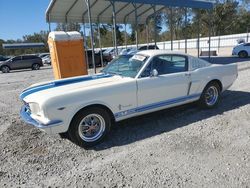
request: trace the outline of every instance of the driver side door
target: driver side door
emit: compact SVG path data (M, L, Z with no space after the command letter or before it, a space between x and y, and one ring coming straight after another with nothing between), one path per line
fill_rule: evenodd
M188 71L188 58L183 55L172 55L166 54L168 55L160 55L153 58L142 74L137 80L138 92L137 90L138 112L150 111L154 111L160 108L164 108L171 105L172 107L178 103L184 102L188 97L188 93L190 85L190 75ZM157 70L158 74L157 76L151 76L150 74L154 69Z
M21 67L22 63L21 64L22 60L22 56L17 56L15 57L14 57L10 63L10 68L13 69L19 69Z

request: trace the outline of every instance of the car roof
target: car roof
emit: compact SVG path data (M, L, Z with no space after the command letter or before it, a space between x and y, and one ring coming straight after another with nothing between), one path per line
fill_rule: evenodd
M144 55L149 56L161 55L166 54L170 54L183 55L188 56L190 55L177 51L163 50L159 50L155 49L157 50L145 50L137 52L136 54Z

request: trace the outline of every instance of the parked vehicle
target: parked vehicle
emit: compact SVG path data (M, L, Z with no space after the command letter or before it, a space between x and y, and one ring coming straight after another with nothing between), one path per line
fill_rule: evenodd
M11 58L8 60L4 62L0 62L0 69L3 73L7 73L11 71L9 70L13 70L24 69L31 68L32 70L36 70L41 69L39 68L43 66L42 60L41 58L33 55L21 55L23 56L18 56Z
M42 58L43 65L44 64L51 65L51 59L50 55L48 55Z
M145 50L159 49L158 46L152 45L142 45L144 46L139 46L137 50L136 47L129 48L125 49L122 51L121 51L120 55L133 55L140 51Z
M138 49L139 51L146 50L151 50L158 49L160 48L156 45L142 45L144 46L140 46Z
M41 53L37 55L38 57L43 58L51 54L49 53Z
M106 49L103 53L103 61L107 63L108 62L110 62L113 58L114 53L115 49L116 48L110 48Z
M233 48L232 55L236 55L240 57L241 58L248 58L246 57L250 56L250 43L242 43L240 44L239 44Z
M101 141L109 131L113 122L117 122L125 119L159 110L192 102L199 101L200 105L205 108L213 108L218 104L222 92L229 88L233 83L237 77L237 64L219 65L212 64L201 59L177 52L170 52L163 50L148 50L139 52L133 56L120 56L114 59L101 73L91 76L83 76L59 80L33 85L26 89L21 93L20 97L24 104L21 110L21 116L27 123L31 124L48 133L59 133L63 135L67 134L73 142L83 147L89 147L94 145Z
M95 52L94 56L95 58L95 65L96 67L100 67L101 65L101 63L100 52ZM87 50L88 62L88 66L89 68L93 68L92 55L92 50Z
M120 55L126 55L134 48L126 48L122 50L121 51L119 54Z

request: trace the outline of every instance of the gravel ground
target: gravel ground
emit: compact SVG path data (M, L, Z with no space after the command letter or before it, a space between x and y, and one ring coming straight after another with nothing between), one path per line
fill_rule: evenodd
M46 67L38 71L18 71L7 74L0 74L0 82L1 86L0 95L0 187L250 187L250 62L239 62L239 77L232 87L224 93L220 104L216 109L208 110L201 110L195 104L191 104L150 114L120 122L114 127L105 142L90 150L85 150L76 146L66 139L62 139L57 135L49 135L27 125L20 120L19 115L20 103L18 96L23 89L31 84L52 79L52 70Z

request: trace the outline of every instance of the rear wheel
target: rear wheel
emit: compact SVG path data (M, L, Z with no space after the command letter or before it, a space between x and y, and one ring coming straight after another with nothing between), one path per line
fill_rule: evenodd
M91 108L84 109L78 112L73 119L70 125L70 127L68 133L71 140L78 145L85 148L91 147L103 140L103 139L109 131L111 127L111 118L108 112L105 110L101 108L97 107L89 107Z
M2 73L9 73L10 72L10 68L7 66L2 66L1 69Z
M203 91L203 92L200 98L199 102L201 107L204 108L211 108L215 107L218 103L220 98L221 90L219 84L215 82L212 82L208 84Z
M240 51L238 55L239 55L240 58L247 58L248 57L248 53L245 51Z
M36 63L32 65L32 70L39 70L40 69L40 65Z

